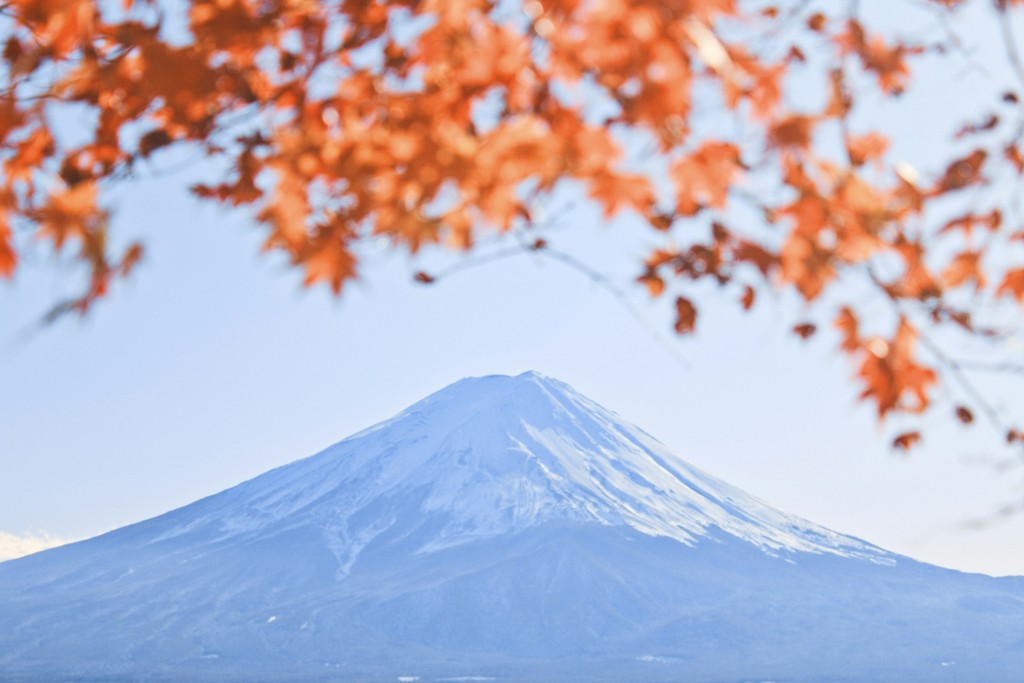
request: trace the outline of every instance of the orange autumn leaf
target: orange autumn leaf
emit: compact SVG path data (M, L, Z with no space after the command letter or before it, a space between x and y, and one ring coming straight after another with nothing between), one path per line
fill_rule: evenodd
M19 2L16 6L19 11L19 18L33 28L33 32L48 49L59 55L66 54L79 46L83 37L90 35L94 29L97 20L98 8L91 0L39 0L35 2Z
M957 254L952 260L949 265L942 273L943 282L950 287L956 287L972 280L978 288L984 287L986 281L981 266L980 261L982 254L976 251L965 251Z
M859 324L856 316L850 308L844 306L839 312L836 318L835 325L840 333L842 340L840 347L845 353L852 353L860 349L862 344L859 335Z
M705 143L695 152L681 158L672 165L669 172L675 187L677 201L676 210L679 215L692 215L705 206L716 208L723 208L728 198L728 193L741 168L738 148L730 143Z
M900 434L893 439L892 444L893 448L901 451L906 452L922 441L922 437L919 431L912 431Z
M756 293L754 289L747 284L744 288L744 292L741 299L741 305L743 309L749 311L755 303Z
M335 293L340 293L343 283L355 274L355 258L347 249L340 239L326 238L299 259L305 271L304 284L309 285L322 281L327 283Z
M791 115L773 125L769 132L768 138L771 145L781 148L792 148L806 150L811 146L815 122L815 118L804 115Z
M38 225L37 235L41 238L51 240L56 249L60 249L68 238L84 239L90 231L95 230L95 223L104 214L97 208L98 186L94 182L80 184L65 190L56 190L50 194L49 200L35 215Z
M902 236L891 246L903 261L903 274L893 282L887 285L886 289L888 293L911 299L924 300L937 297L941 294L941 288L925 260L927 251L925 245L918 241L905 240Z
M778 255L758 244L747 240L739 240L732 248L735 261L739 263L747 263L754 266L762 276L767 276L774 271L779 264L780 260Z
M814 335L817 330L817 326L812 323L801 323L793 327L793 332L802 339L807 339Z
M997 296L1010 296L1014 298L1018 301L1024 302L1024 268L1018 268L1007 271L996 292Z
M950 163L936 185L936 192L947 192L961 189L978 183L982 181L981 170L988 156L986 151L979 149L962 158L956 160Z
M970 213L959 216L950 220L940 229L940 233L946 233L958 230L962 231L965 236L969 238L973 236L975 226L981 226L991 231L997 231L1002 225L1002 214L999 209L995 209L985 214Z
M816 299L834 278L836 274L831 255L816 239L794 232L787 239L780 254L783 280L793 284L805 300L810 301Z
M828 90L828 102L822 113L824 117L845 118L853 107L852 95L846 85L846 78L842 69L835 68L829 73Z
M33 170L41 165L43 161L55 152L55 141L48 127L40 126L31 131L25 139L16 144L14 153L4 161L4 171L9 183L16 180L28 181Z
M968 123L961 127L956 133L954 137L958 139L990 131L997 127L1000 121L998 114L990 113L984 120L976 123Z
M752 115L760 119L766 119L772 115L778 107L782 98L782 80L786 75L788 68L788 64L782 63L773 68L756 70L753 76L753 82L746 92L751 105Z
M0 277L9 278L13 276L18 260L17 252L14 249L12 232L6 222L5 212L0 209Z
M880 160L889 147L889 139L877 132L873 132L862 136L852 136L848 138L846 143L848 155L852 164L858 166L870 161Z
M120 260L118 267L119 274L123 277L129 275L134 268L142 261L145 251L142 244L137 242L131 244L125 251Z
M623 174L601 173L591 177L590 194L597 202L603 203L605 216L610 217L624 209L632 210L642 215L647 213L650 208L654 203L654 194L650 181L646 176L639 174Z
M862 23L856 20L849 20L844 34L840 39L840 46L848 52L858 55L867 70L874 72L882 89L890 93L898 94L903 90L910 74L907 58L920 50L898 42L889 45L881 35L868 35Z
M1006 147L1004 151L1005 158L1011 163L1013 168L1018 175L1024 175L1024 156L1016 144L1011 144Z
M649 294L653 297L658 297L665 291L665 283L663 278L651 272L643 275L637 280L646 287Z
M281 246L295 252L299 251L307 238L307 220L312 210L307 196L306 184L299 175L286 168L280 172L272 200L266 204L257 217L271 226L271 233L264 245L265 249Z
M697 311L691 300L681 296L676 298L676 316L675 329L678 334L687 334L693 332L696 325Z
M866 350L858 373L865 386L861 397L874 401L880 418L894 411L913 413L923 412L930 404L929 392L938 379L934 370L918 362L914 354L917 333L907 320L901 319L894 337L888 340L876 337L865 344Z

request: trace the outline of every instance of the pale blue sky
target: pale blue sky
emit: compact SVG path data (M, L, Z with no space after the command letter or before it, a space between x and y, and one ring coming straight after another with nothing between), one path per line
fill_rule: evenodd
M762 301L754 314L744 315L725 296L705 295L698 335L686 339L669 338L673 354L608 293L565 266L524 256L469 270L429 287L413 284L411 275L423 265L402 254L379 251L340 301L299 286L300 278L277 259L257 254L262 237L245 215L194 202L183 190L188 175L133 185L112 197L118 234L145 238L149 255L136 274L83 321L68 320L34 334L24 334L73 278L59 275L44 251L0 291L0 532L81 538L167 511L313 452L394 413L427 394L464 376L536 370L563 380L647 430L696 465L792 513L922 560L967 570L1024 574L1024 514L978 531L963 525L1021 497L1024 483L1019 470L1001 472L979 461L1001 454L999 436L980 426L968 431L951 424L946 412L927 424L926 444L904 459L889 450L890 429L880 429L870 409L857 403L852 367L836 354L828 335L802 344L786 331L799 304L784 297ZM626 219L611 226L584 208L570 215L552 241L619 280L632 302L660 333L670 330L668 301L652 303L631 283L650 238ZM922 99L953 109L964 98L949 76L927 72ZM908 157L941 140L942 130L922 130L919 123L894 119ZM1024 403L1008 399L1021 416Z

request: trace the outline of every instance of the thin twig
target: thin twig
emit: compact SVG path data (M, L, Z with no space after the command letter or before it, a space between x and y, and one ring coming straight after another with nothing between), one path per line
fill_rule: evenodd
M430 275L432 280L440 280L459 272L476 268L483 265L523 254L524 250L521 246L517 245L482 254L477 254L465 258L445 268L438 270Z
M983 530L1018 514L1024 509L1024 502L1005 503L991 514L966 521L963 525L964 530L974 531Z
M1024 64L1010 23L1009 16L1006 10L1005 3L1000 0L994 0L996 7L1001 31L1008 60L1015 75L1024 88Z
M970 361L952 360L953 365L962 370L968 372L981 372L1011 374L1024 374L1024 364L1020 364L1008 362L988 363L977 361Z
M683 369L688 370L693 368L679 352L677 348L656 328L630 300L626 292L619 288L609 277L570 254L547 246L540 247L524 242L517 245L467 258L432 274L431 278L436 281L454 274L492 262L526 254L532 254L540 258L546 258L559 263L586 277L613 297L672 358Z
M610 278L568 253L549 248L545 248L535 252L542 256L557 261L585 276L614 297L618 302L670 355L681 368L688 370L693 368L671 343L664 336L640 311L629 299L627 294L616 285Z

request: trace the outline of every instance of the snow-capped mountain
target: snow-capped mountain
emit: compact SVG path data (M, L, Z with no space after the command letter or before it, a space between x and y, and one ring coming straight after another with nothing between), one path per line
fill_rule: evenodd
M309 525L322 531L338 561L340 574L347 573L364 547L396 526L430 527L429 539L414 552L422 553L519 531L557 521L629 526L650 536L665 536L689 545L716 529L767 550L821 552L892 562L880 549L782 513L687 464L647 434L559 382L532 372L516 377L488 377L463 380L423 400L392 419L356 435L308 459L283 467L207 501L201 514L191 509L155 540L201 531L216 539L261 532L277 525Z
M1024 581L963 574L924 565L783 513L684 462L649 435L555 380L528 373L462 380L385 421L314 455L162 516L90 540L0 564L0 680L399 680L603 681L896 680L1018 681L1024 668Z

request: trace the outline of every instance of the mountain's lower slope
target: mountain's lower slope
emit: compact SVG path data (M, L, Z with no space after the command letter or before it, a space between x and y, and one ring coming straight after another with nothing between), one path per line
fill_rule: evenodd
M923 565L781 513L680 461L647 435L554 381L530 375L463 381L327 451L166 515L94 539L0 564L0 680L289 680L376 681L493 678L500 681L590 682L609 681L1019 681L1024 667L1024 581L970 575Z

